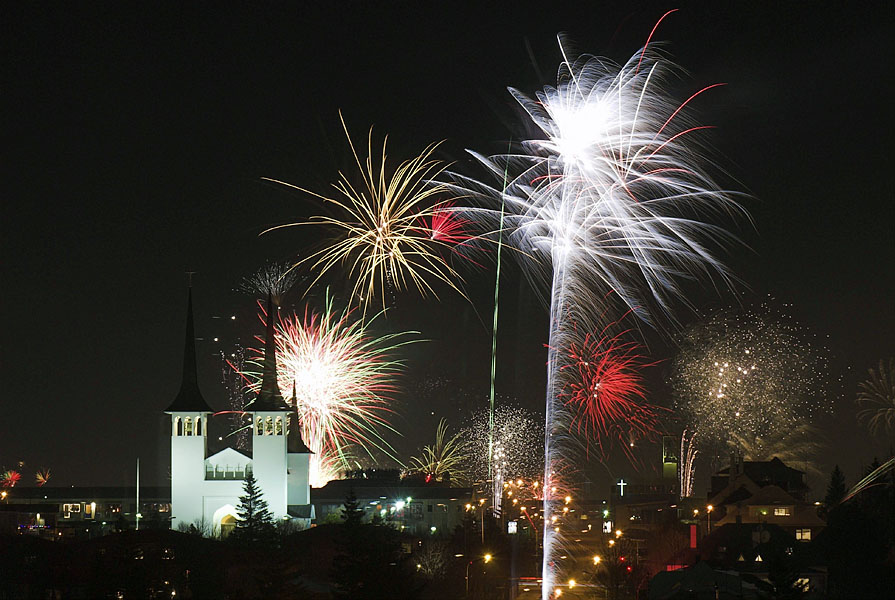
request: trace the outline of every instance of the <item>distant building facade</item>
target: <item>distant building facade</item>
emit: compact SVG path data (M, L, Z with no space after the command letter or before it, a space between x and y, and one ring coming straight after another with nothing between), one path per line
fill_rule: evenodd
M367 521L379 519L407 533L419 536L452 532L467 516L467 506L471 506L473 490L469 488L458 488L439 482L425 483L402 479L396 474L390 475L353 478L329 481L324 487L312 489L311 497L318 523L341 521L342 509L348 495L354 493ZM473 517L478 518L477 512Z
M804 472L787 466L776 456L769 461L744 461L734 456L729 467L720 471L712 477L708 501L718 511L716 524L720 526L731 523L776 525L794 536L799 541L811 541L825 526L825 522L818 514L817 506L808 501L808 488Z

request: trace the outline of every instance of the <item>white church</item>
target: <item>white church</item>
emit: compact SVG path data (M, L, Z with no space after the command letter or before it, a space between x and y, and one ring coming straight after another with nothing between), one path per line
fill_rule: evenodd
M172 527L177 528L181 523L192 524L201 523L217 534L226 535L236 526L238 506L246 474L253 474L275 520L292 520L307 526L314 517L310 500L309 469L310 451L301 439L298 414L284 400L278 388L274 336L274 322L277 312L268 298L265 349L262 384L258 395L246 410L252 417L252 443L250 455L229 447L209 456L207 452L207 427L209 417L213 412L204 399L198 386L192 300L192 292L190 288L188 307L182 383L179 393L165 412L171 416L171 499Z

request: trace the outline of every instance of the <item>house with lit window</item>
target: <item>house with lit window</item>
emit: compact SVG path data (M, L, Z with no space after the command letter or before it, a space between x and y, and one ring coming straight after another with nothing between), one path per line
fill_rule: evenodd
M731 523L742 524L762 524L775 525L794 536L797 541L810 541L825 526L825 522L818 514L817 506L807 500L808 489L804 472L787 466L779 458L775 457L769 461L744 461L734 457L730 466L713 476L708 502L715 507L716 527Z
M350 478L329 481L324 487L313 489L311 497L318 523L337 522L341 521L343 507L348 495L354 494L366 521L379 520L407 533L420 536L452 532L467 516L478 517L471 507L474 501L472 488L451 487L450 482L423 482L401 477L397 471L369 471Z
M246 476L252 472L275 520L296 520L307 525L314 516L310 500L309 469L310 451L301 439L298 416L294 406L286 403L278 387L274 335L274 323L276 316L272 301L268 298L265 349L261 389L247 409L252 418L251 452L227 448L208 456L208 420L213 413L200 391L198 384L191 289L188 306L182 382L179 393L165 411L170 417L171 469L171 505L172 527L195 524L225 535L236 525L237 509Z

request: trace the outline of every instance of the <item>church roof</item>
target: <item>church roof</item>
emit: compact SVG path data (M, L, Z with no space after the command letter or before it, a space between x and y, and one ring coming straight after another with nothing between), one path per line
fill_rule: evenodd
M190 287L188 297L188 304L185 345L184 349L182 382L180 390L174 400L165 412L213 412L202 395L198 385L194 326L192 300L192 290Z
M290 411L289 407L285 402L279 390L276 362L276 345L274 333L274 325L277 315L270 293L267 302L267 317L262 381L261 388L256 398L247 408L253 412L270 411Z

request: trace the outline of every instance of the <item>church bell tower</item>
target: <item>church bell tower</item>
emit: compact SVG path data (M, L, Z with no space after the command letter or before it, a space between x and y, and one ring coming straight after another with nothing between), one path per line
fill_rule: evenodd
M182 382L178 394L165 412L171 416L171 487L172 515L176 520L171 526L176 527L181 523L192 523L203 518L202 496L200 487L205 477L205 462L207 446L207 430L208 416L212 411L201 394L198 384L192 298L192 289L189 288Z

